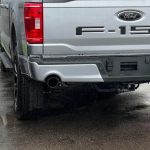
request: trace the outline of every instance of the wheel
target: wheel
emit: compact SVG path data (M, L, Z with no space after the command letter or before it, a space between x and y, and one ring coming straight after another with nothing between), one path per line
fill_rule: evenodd
M43 104L43 84L36 81L32 80L28 77L22 74L18 66L17 68L17 72L15 76L14 93L14 97L15 101L14 108L17 115L17 118L20 120L32 119L36 117L37 117L37 113L40 108L42 108Z
M13 66L14 76L14 110L16 114L18 119L24 120L28 119L32 119L36 117L37 117L38 110L42 108L43 106L44 99L43 90L43 83L35 81L26 76L21 73L21 70L18 59L18 52L17 54L18 48L16 35L15 28L12 28L11 47L11 54Z

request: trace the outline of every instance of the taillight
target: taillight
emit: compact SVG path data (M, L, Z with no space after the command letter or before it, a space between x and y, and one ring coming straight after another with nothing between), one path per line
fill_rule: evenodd
M25 27L26 39L28 43L33 44L42 44L43 42L43 4L41 3L25 3L24 6L24 19Z

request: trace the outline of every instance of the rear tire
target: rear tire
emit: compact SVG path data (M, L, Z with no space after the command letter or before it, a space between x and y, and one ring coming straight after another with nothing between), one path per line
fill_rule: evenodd
M16 113L17 114L17 118L23 120L30 119L34 119L38 114L38 110L42 108L43 106L44 97L43 94L43 83L38 82L31 79L25 75L22 74L17 55L17 50L18 50L17 46L17 41L16 34L14 26L12 27L11 40L11 54L14 72L14 110Z
M38 110L42 108L43 106L43 84L33 80L26 76L21 74L21 72L19 68L18 69L17 75L15 81L16 79L14 90L15 90L14 94L15 92L15 111L17 115L17 118L20 120L32 119L36 118L38 114Z

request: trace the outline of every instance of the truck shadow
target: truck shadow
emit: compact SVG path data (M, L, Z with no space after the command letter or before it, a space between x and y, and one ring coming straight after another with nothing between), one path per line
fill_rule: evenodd
M45 93L45 105L44 109L39 111L37 115L37 119L32 121L33 120L27 121L34 124L37 122L45 122L49 124L56 124L53 122L58 122L62 125L74 124L78 125L87 126L94 123L94 128L100 126L106 128L110 127L110 128L119 126L125 122L131 121L135 121L141 119L145 119L144 115L140 113L135 112L146 109L150 106L141 102L142 98L142 94L137 92L129 93L124 93L117 95L113 96L109 96L109 94L99 94L92 88L86 85L81 85L83 86L78 86L66 89L60 92L59 91L52 93ZM2 89L1 96L1 102L6 101L9 94L9 99L8 104L1 106L0 113L9 116L10 121L15 120L15 115L13 112L13 86L12 79L9 74L5 73L1 74L2 81L1 88ZM9 125L9 119L8 123Z
M46 109L39 115L41 120L49 119L50 123L52 119L56 120L56 119L65 121L65 124L79 123L80 125L87 126L91 123L95 125L92 127L96 127L111 128L119 126L125 123L125 122L136 121L143 119L144 121L145 117L140 113L136 113L136 111L144 110L148 108L149 106L140 101L143 99L138 95L140 94L135 92L131 93L123 93L118 95L110 96L108 95L110 94L98 94L92 89L88 87L84 86L80 86L69 90L67 91L63 91L63 93L49 96L49 98L47 94L47 100ZM55 105L51 105L50 103L58 100L59 97L60 102L55 108Z

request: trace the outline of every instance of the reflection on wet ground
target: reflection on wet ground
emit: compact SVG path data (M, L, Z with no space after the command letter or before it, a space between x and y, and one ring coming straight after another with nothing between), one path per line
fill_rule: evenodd
M50 102L54 105L49 105L42 113L38 119L33 121L28 121L22 122L17 120L13 111L13 88L12 79L9 74L0 72L0 150L127 150L132 149L137 150L148 150L150 146L150 85L146 84L142 85L137 91L129 93L123 93L113 97L99 96L95 94L93 90L83 87L76 87L66 91L62 94L55 95L52 99L47 99L48 105ZM59 105L55 104L56 97L62 102Z

